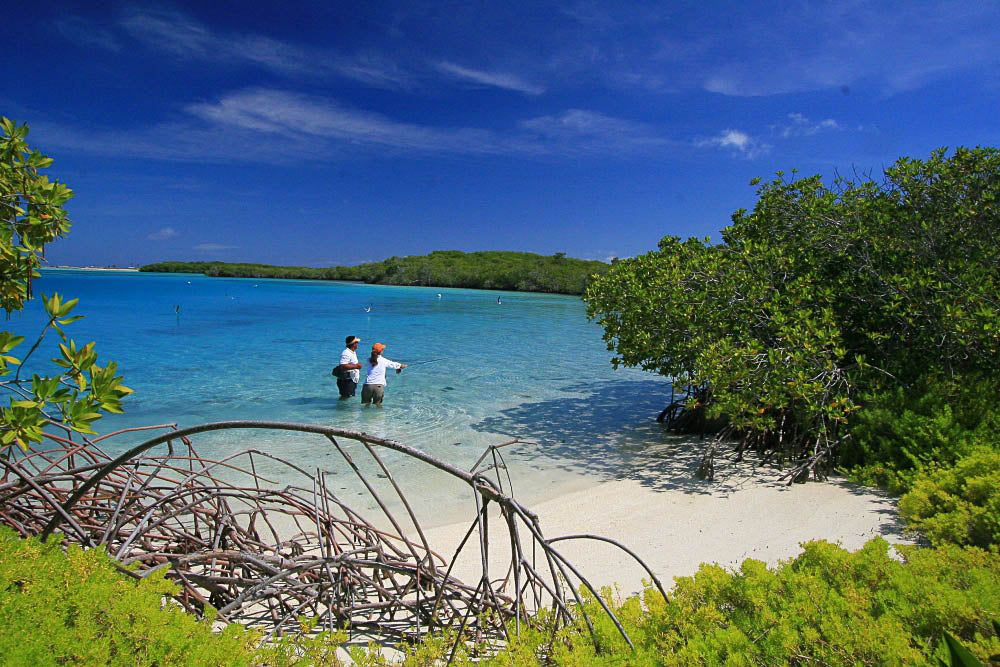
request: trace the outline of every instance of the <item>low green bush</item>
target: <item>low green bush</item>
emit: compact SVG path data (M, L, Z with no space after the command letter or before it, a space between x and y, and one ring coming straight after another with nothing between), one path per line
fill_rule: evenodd
M876 537L855 554L823 541L806 543L801 555L770 570L762 561L746 560L737 573L712 565L702 565L696 576L679 578L667 602L651 587L640 596L615 603L608 588L601 595L612 605L636 647L629 647L592 597L584 605L596 631L593 639L583 620L557 633L542 629L522 629L522 636L497 655L476 664L523 666L544 664L571 665L854 665L936 664L937 659L950 660L944 635L949 632L985 664L1000 651L992 620L1000 618L1000 559L996 552L950 545L937 549L901 547L902 560L892 557L888 543ZM434 638L408 654L405 666L430 665L447 658L448 643ZM359 665L382 665L384 660L358 653ZM461 653L455 664L472 663Z
M901 495L900 509L909 529L922 534L937 546L949 543L985 547L1000 544L1000 402L997 380L983 377L968 377L963 379L925 379L919 386L872 392L863 399L865 408L858 412L852 431L852 441L845 451L845 462L854 464L848 475L855 481L884 488Z
M944 378L929 375L914 386L875 390L858 398L863 407L852 420L850 439L845 442L840 462L855 482L883 487L896 494L906 493L926 468L951 465L974 450L985 447L1000 451L1000 383L988 377Z
M34 539L21 539L8 528L0 526L0 647L0 663L10 665L249 665L336 664L334 652L343 636L321 635L315 638L288 637L259 649L260 634L232 624L219 633L213 633L209 620L197 620L167 598L178 587L158 573L137 581L119 573L104 550L84 550L72 544L63 551L56 537L43 544Z
M695 577L679 579L668 604L663 604L648 590L644 599L650 611L640 625L662 664L790 664L881 664L922 663L937 654L945 658L941 637L946 630L961 640L981 659L998 652L1000 640L993 635L990 619L1000 617L1000 563L995 552L949 546L939 549L903 548L904 563L891 558L888 544L880 538L871 541L855 554L823 541L806 543L802 555L771 571L760 561L746 560L738 573L730 573L717 566L703 565Z
M953 466L929 469L915 479L911 490L900 499L900 510L909 527L918 531L936 545L949 543L985 547L1000 545L1000 452L990 448L981 448L972 454L959 460Z

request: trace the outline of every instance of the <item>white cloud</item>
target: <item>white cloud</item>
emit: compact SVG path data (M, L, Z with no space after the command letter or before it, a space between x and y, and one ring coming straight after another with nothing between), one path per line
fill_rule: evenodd
M770 151L771 146L759 140L740 130L732 129L726 129L715 137L698 140L694 143L700 147L716 147L732 150L748 159L753 159Z
M493 73L470 69L450 62L442 62L437 65L438 70L455 78L481 85L494 87L523 93L531 95L539 95L545 92L545 88L530 83L514 75L502 73Z
M694 142L696 146L728 149L748 159L753 159L770 152L773 146L760 137L756 137L745 131L737 129L727 129L712 137L699 139ZM843 126L832 118L815 121L798 112L788 113L784 122L770 126L770 136L782 139L811 136L823 132L844 130Z
M727 147L735 147L742 151L746 151L751 143L750 137L746 134L737 130L726 130L715 140L720 146Z
M582 109L571 109L559 114L530 118L503 130L462 127L440 127L399 121L382 114L345 107L334 100L280 90L257 88L230 93L216 101L191 104L184 109L187 115L171 122L143 128L103 132L90 128L86 131L39 122L38 130L44 132L50 145L82 152L175 161L296 163L337 160L358 155L362 151L392 155L400 152L463 155L514 155L544 157L577 156L585 154L614 158L656 154L681 144L662 135L655 127Z
M608 251L602 251L587 258L593 259L597 259L606 263L610 264L617 260L620 261L629 259L633 256L630 255Z
M178 236L178 232L174 228L167 226L149 234L146 239L159 241L160 240L167 240Z
M211 54L213 43L217 43L208 29L176 12L145 10L131 13L120 21L120 25L135 38L150 46L183 58L204 58Z
M702 73L702 86L706 91L735 96L760 96L839 88L863 81L878 87L887 95L916 89L933 81L962 72L982 72L1000 65L1000 52L995 47L995 34L1000 25L1000 13L996 4L948 1L893 3L845 2L840 3L812 2L795 3L783 9L756 15L746 13L727 19L739 28L738 32L722 31L712 49L711 58L695 64Z
M231 245L226 245L211 243L204 243L193 246L193 250L201 252L220 251L226 250L239 249L241 246Z
M396 121L380 114L345 108L333 102L295 93L265 89L252 89L226 96L217 103L192 104L186 109L190 114L219 126L285 136L291 139L312 140L319 138L340 142L426 151L469 153L494 153L502 150L495 137L488 131L465 128L439 128Z
M129 13L120 22L121 27L143 45L172 55L178 59L237 65L252 65L284 76L303 77L320 77L339 76L379 88L407 88L412 84L411 77L392 60L371 52L346 55L320 49L303 48L259 34L227 34L215 32L204 25L178 12L145 9Z
M230 95L216 103L191 105L187 110L197 117L225 126L301 139L303 143L314 142L316 137L339 143L347 142L353 147L364 145L397 149L458 154L518 154L551 155L599 152L610 155L629 154L663 148L673 143L648 126L584 110L574 109L557 116L541 116L521 122L516 131L506 133L474 128L440 128L397 121L380 114L344 108L330 101L287 92L264 89L254 89Z
M333 73L377 88L392 89L411 89L415 84L413 75L407 71L392 59L374 52L356 53L351 56L336 56L332 54L317 54L322 58L327 58L326 67Z
M825 119L817 122L811 120L800 113L791 113L787 116L788 122L784 124L779 124L774 127L775 132L783 138L788 138L802 136L811 136L823 131L830 131L843 129L839 123L833 119Z
M578 109L571 109L558 116L542 116L522 122L522 126L548 136L570 136L575 137L584 136L617 135L621 136L637 134L641 134L640 125L630 123L595 112Z
M577 109L570 109L559 115L548 115L522 121L521 127L547 139L557 141L567 147L574 147L577 151L604 152L611 154L633 153L660 149L676 144L648 125L616 118L592 111Z
M453 31L409 34L394 21L373 28L369 47L353 53L269 37L265 34L222 31L178 11L145 7L125 11L114 26L74 17L58 21L57 29L76 42L112 50L128 47L151 49L183 61L233 67L255 67L283 77L326 80L340 77L382 89L419 91L429 74L535 96L560 88L580 89L591 85L638 94L699 89L729 96L760 96L854 87L877 87L887 94L910 90L958 73L980 73L985 86L1000 63L995 37L1000 27L1000 5L953 0L915 0L907 5L855 1L835 3L806 0L761 13L755 5L710 7L694 16L670 3L619 3L571 2L557 9L551 39L534 44L503 32L456 38ZM498 65L484 69L459 65L450 54L458 52Z
M599 78L605 85L638 92L698 89L729 96L769 96L820 90L873 90L889 95L912 90L946 78L967 74L983 83L1000 68L1000 49L996 49L996 35L1000 33L1000 3L959 0L916 0L893 2L803 0L795 3L770 3L766 12L756 3L706 3L702 11L692 12L681 8L682 3L621 3L610 18L601 3L578 2L571 13L579 19L579 28L568 42L559 42L551 58L554 75L570 81L575 77Z
M55 28L64 36L72 41L85 47L94 47L114 52L119 52L121 47L112 32L102 26L78 17L66 17L55 21Z

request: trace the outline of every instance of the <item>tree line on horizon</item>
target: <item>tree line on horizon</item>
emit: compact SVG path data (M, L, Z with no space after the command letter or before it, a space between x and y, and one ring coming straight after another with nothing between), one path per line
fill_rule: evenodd
M468 253L455 250L441 250L419 256L391 257L381 261L357 265L322 268L298 266L279 266L247 263L166 261L142 266L139 270L149 272L200 273L208 276L356 281L370 284L426 286L555 293L579 295L583 293L592 276L604 274L611 265L597 260L586 260L567 257L561 252L548 256L524 252L502 251L484 251Z

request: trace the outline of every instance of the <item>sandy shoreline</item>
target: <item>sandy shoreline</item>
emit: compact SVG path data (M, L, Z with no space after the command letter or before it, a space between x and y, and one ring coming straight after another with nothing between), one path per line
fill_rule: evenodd
M641 476L604 481L531 505L547 539L573 534L594 534L617 540L637 553L670 590L674 577L694 575L701 563L716 563L733 570L750 557L773 565L801 553L800 542L823 538L853 551L875 536L882 536L891 543L908 543L896 510L896 499L841 480L797 484L790 487L778 480L780 473L771 468L755 469L752 465L723 462L717 468L715 481L668 487L648 484ZM623 596L639 591L646 574L630 557L611 545L593 541L566 541L556 547L596 585L615 585ZM449 559L470 525L466 522L433 527L426 531L432 548ZM478 554L468 558L460 559L456 574L467 582L479 576ZM491 573L501 570L505 561L504 540L499 534L491 540Z
M138 268L103 267L91 266L78 266L58 265L56 266L47 266L42 268L55 269L68 269L75 270L98 271L136 272L139 272Z

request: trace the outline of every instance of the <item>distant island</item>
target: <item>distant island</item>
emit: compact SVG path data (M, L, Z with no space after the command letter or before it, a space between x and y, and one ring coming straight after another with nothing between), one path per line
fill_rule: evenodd
M571 294L581 295L592 275L604 273L611 265L600 261L569 258L562 253L546 256L524 252L490 251L467 253L447 249L420 256L392 257L382 261L350 266L324 268L217 262L183 262L169 261L141 266L139 270L144 272L199 273L209 276L228 277L300 279L352 281L388 285L449 287Z

